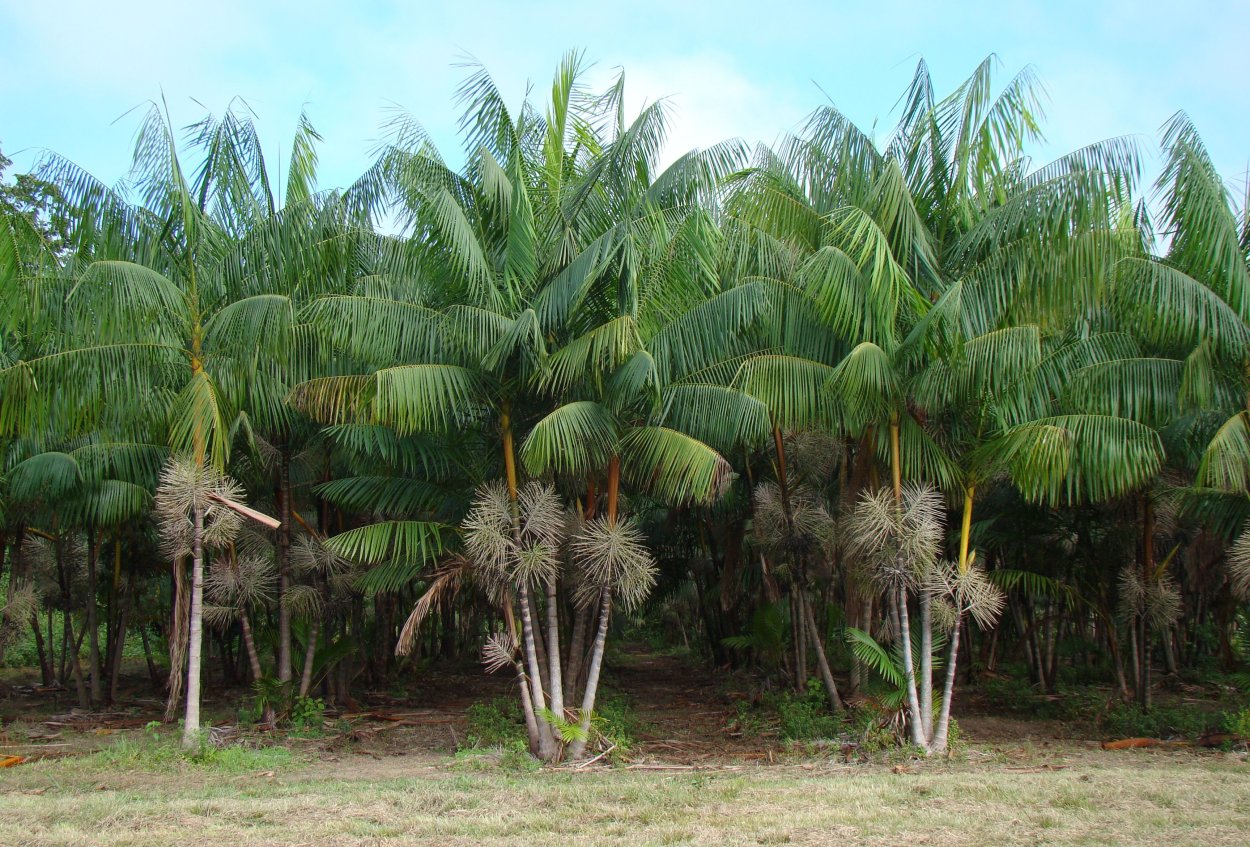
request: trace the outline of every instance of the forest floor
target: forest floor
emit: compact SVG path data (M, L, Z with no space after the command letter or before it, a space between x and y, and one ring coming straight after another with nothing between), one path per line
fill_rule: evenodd
M496 754L455 753L470 729L464 714L471 704L509 693L509 682L465 667L463 674L441 671L408 691L368 692L359 711L331 717L309 737L270 739L244 733L238 742L188 760L171 743L177 728L150 726L161 710L156 699L126 699L111 712L91 714L67 708L73 692L44 693L13 687L1 702L0 764L10 755L26 761L0 771L0 845L401 845L617 844L1234 845L1250 844L1250 763L1245 754L1177 745L1108 751L1059 722L977 715L974 702L960 712L964 743L957 756L923 761L898 750L851 756L846 749L786 743L772 730L744 731L740 720L747 687L695 662L627 648L613 656L609 686L633 701L638 725L628 759L610 767L534 769ZM216 725L229 725L229 709L209 704Z

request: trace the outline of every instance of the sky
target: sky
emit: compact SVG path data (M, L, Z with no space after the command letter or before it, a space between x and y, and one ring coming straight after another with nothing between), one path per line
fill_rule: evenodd
M667 96L674 116L666 158L731 137L767 143L800 128L807 113L830 101L863 128L884 139L897 117L896 105L921 58L929 64L939 94L952 90L989 54L997 55L1000 83L1031 66L1047 90L1045 140L1033 153L1038 164L1101 138L1133 134L1142 144L1147 182L1157 173L1159 128L1179 109L1190 113L1232 189L1244 193L1250 150L1250 4L1247 0L986 2L899 0L800 2L581 2L324 2L320 0L217 0L211 3L171 0L0 0L0 148L24 171L48 148L112 184L124 176L142 111L163 96L180 127L241 97L256 114L270 157L284 159L301 109L322 135L320 188L343 187L366 168L389 112L399 106L418 118L451 160L459 160L454 89L469 72L461 64L470 56L485 65L511 103L519 103L530 83L540 99L564 53L583 49L591 85L602 89L623 68L631 107Z

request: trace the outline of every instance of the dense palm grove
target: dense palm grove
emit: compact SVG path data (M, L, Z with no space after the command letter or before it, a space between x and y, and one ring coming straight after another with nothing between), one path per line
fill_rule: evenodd
M1055 692L1064 665L1080 666L1148 708L1154 677L1200 666L1237 667L1249 577L1250 225L1183 114L1163 128L1159 185L1140 185L1138 141L1104 140L1040 167L1028 155L1040 138L1039 87L1028 71L997 87L989 60L950 95L936 95L923 63L900 101L898 126L876 139L827 105L772 149L729 141L660 166L668 115L664 101L627 115L623 77L604 92L586 90L580 57L567 57L546 96L509 108L486 71L474 70L459 90L463 166L452 166L411 116L394 116L369 170L342 191L317 187L317 132L303 120L278 172L264 157L250 113L240 106L177 131L159 105L141 123L129 177L114 188L54 155L4 191L0 248L0 556L4 565L3 644L33 637L45 684L65 680L86 706L114 699L126 644L142 641L153 680L194 737L202 689L249 685L267 723L310 695L346 707L358 692L437 659L480 655L489 670L515 675L531 751L545 760L585 756L608 638L629 624L798 689L817 679L832 711L868 692L918 748L946 749L954 688L967 671L1019 660L1040 689Z

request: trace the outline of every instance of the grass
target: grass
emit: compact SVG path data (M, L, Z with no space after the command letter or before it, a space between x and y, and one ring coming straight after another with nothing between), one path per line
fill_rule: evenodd
M245 750L197 762L166 754L161 743L134 741L129 748L0 771L0 843L31 845L287 845L306 844L373 845L435 843L442 845L621 844L794 844L1073 845L1240 845L1250 842L1250 765L1239 755L1149 751L1105 752L1076 747L1043 753L974 751L967 761L915 763L908 767L836 765L814 761L799 765L694 771L548 770L530 773L457 768L445 758L410 756L302 760L276 748Z

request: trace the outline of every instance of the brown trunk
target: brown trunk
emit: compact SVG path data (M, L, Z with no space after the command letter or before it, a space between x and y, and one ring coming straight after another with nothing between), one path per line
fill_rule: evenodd
M71 654L70 663L73 671L76 688L78 703L79 707L86 708L90 705L80 660L78 655L79 650L75 645L75 641L72 622L72 615L67 611L64 617L65 626L68 640L70 644L69 650Z
M278 477L275 493L281 525L277 531L277 562L279 581L278 612L278 678L280 682L289 682L293 678L291 639L291 612L284 601L291 585L290 554L291 535L290 531L291 515L290 490L290 447L284 443L280 447Z
M315 657L320 627L320 621L319 617L314 617L309 625L308 638L299 689L299 698L307 697L311 688Z
M102 662L98 634L98 605L97 601L98 581L98 562L99 546L97 542L95 529L91 528L87 534L87 566L88 586L86 602L86 621L89 649L90 699L92 706L98 706L103 700Z
M809 603L801 596L800 601L815 653L819 671L832 707L836 711L841 711L843 707L827 658L823 644L823 638L818 627Z
M564 692L564 701L569 702L574 700L576 687L580 677L586 648L585 643L588 628L589 608L584 606L576 609L574 615L574 623L568 649L567 673L563 676Z

